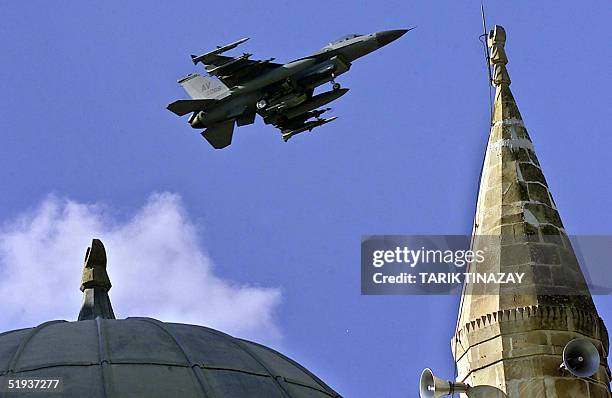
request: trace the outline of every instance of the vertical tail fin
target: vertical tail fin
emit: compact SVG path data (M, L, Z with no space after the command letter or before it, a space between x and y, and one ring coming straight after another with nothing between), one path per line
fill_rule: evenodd
M230 94L229 88L217 78L205 77L198 74L191 74L179 80L178 82L192 99L220 99Z

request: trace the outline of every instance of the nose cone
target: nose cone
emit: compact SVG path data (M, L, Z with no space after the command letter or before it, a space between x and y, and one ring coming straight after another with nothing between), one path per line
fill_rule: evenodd
M376 40L379 47L384 46L404 35L404 34L410 30L406 29L400 29L398 30L390 30L378 32L376 34Z

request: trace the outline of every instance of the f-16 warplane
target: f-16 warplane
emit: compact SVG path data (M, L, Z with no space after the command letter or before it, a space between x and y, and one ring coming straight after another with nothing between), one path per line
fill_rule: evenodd
M193 64L203 63L207 76L192 73L177 81L192 99L176 100L166 108L179 116L191 114L188 121L192 128L206 128L201 134L216 149L224 148L231 144L235 124L241 126L253 124L258 113L264 122L280 129L284 142L295 135L334 121L336 117L324 118L320 117L331 108L317 109L343 96L348 90L335 81L338 76L348 71L353 61L390 43L406 33L411 29L383 31L364 35L352 34L341 37L312 54L284 64L273 62L274 58L263 60L251 60L252 54L247 53L234 57L220 55L246 42L249 38L244 38L201 55L191 55ZM314 88L330 82L332 89L315 95Z

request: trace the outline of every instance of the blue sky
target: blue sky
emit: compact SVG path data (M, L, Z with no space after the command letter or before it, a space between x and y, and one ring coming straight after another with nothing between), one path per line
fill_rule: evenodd
M269 289L280 294L279 302L269 307L275 320L260 324L281 336L270 343L302 363L346 397L414 397L420 370L427 365L446 377L453 375L449 342L456 321L457 297L369 297L359 295L359 244L362 234L459 234L471 231L479 170L488 132L488 92L481 44L480 3L448 1L313 1L145 2L37 2L0 3L1 95L0 220L13 231L26 214L38 214L50 195L76 204L98 204L106 209L96 215L105 226L90 231L116 231L136 218L153 192L169 192L186 224L193 228L197 246L214 264L214 275L230 285ZM507 30L508 67L514 93L568 232L575 234L607 234L612 233L609 104L612 88L609 2L520 2L486 1L489 24L502 24ZM237 130L231 148L217 152L181 119L164 109L167 103L185 96L176 79L196 70L188 56L245 36L253 38L243 48L257 57L286 61L303 56L347 32L363 33L418 26L403 38L357 62L339 81L352 90L333 105L338 121L283 143L278 132L260 122ZM604 321L612 320L612 306L606 296L596 299ZM144 315L124 306L115 311L126 315ZM79 259L85 248L80 241L73 248ZM50 309L47 318L61 317ZM188 298L188 290L175 292ZM166 269L178 273L194 270Z

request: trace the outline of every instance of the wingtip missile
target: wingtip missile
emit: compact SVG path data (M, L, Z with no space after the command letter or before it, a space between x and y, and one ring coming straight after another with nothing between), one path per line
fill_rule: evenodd
M212 56L221 54L232 49L249 40L249 37L245 37L243 38L231 43L224 46L217 46L216 49L204 54L197 56L198 55L191 54L192 61L195 65L199 62L206 63L207 59Z

